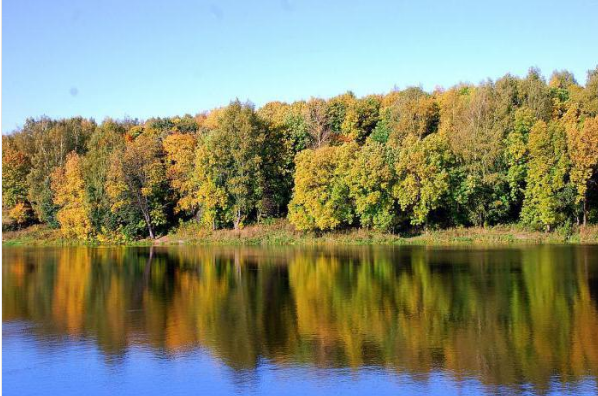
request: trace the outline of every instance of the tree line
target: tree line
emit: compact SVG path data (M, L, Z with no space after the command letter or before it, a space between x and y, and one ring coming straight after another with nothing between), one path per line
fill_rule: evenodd
M232 102L227 106L192 116L153 118L146 121L105 119L101 124L81 117L56 120L45 117L27 119L24 125L2 139L3 228L19 228L36 222L60 229L67 238L117 240L156 237L185 222L198 222L213 229L233 228L285 216L297 229L320 231L356 227L403 233L429 228L517 223L545 231L598 221L598 67L588 72L585 86L580 85L569 71L555 71L548 81L533 67L523 79L509 74L499 79L426 92L418 86L360 98L349 92L326 100L317 98L289 103L271 102L258 109L250 103Z

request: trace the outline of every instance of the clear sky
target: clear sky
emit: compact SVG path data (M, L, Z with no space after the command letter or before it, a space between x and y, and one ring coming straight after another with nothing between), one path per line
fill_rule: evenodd
M538 66L547 76L555 69L571 70L582 84L588 71L598 65L598 0L551 1L545 0L392 1L388 0L340 1L312 0L79 0L3 0L3 39L2 132L9 132L32 116L66 117L80 115L100 121L107 116L140 118L195 113L226 104L232 99L250 100L258 106L272 100L292 101L316 96L329 97L352 89L357 95L387 92L395 86L421 85L427 90L464 81L477 83L488 77L495 79L508 72L523 76L530 66Z

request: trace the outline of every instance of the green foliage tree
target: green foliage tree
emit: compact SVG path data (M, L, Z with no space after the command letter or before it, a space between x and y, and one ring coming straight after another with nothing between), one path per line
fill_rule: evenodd
M136 126L136 122L127 120L119 122L107 118L92 134L87 143L87 152L82 159L82 171L85 182L86 196L89 201L89 207L92 226L97 234L115 232L119 224L118 216L111 209L112 203L106 189L113 153L123 151L125 146L125 136L128 130Z
M524 201L521 215L523 222L537 228L544 228L549 231L564 218L560 194L565 187L565 179L569 165L569 159L567 153L567 143L564 128L554 121L548 124L540 120L535 123L529 132L528 148L530 160Z
M207 175L202 176L204 182L215 183L215 187L222 189L226 192L227 201L224 213L224 220L232 223L235 229L241 228L248 217L258 211L258 204L263 196L264 178L263 169L264 161L263 157L266 145L268 144L266 127L256 114L252 105L242 103L237 100L229 105L222 113L218 122L218 126L206 141L207 147L202 156L210 164ZM206 201L199 204L205 205Z
M214 230L222 223L225 223L225 214L228 209L227 202L227 192L223 184L214 171L216 159L211 152L210 136L205 136L199 139L195 155L194 169L195 169L192 180L195 186L196 191L195 200L199 209L198 214L201 223L208 225Z
M507 174L507 178L510 189L510 200L516 204L522 202L524 194L527 177L529 156L528 149L528 139L529 133L536 120L531 110L523 107L516 111L515 116L515 122L513 130L508 133L506 140L506 145L504 153L508 169Z
M124 232L130 236L136 235L142 228L146 228L149 236L152 240L156 237L156 228L166 224L166 204L165 199L168 189L166 181L165 168L161 143L158 139L150 135L143 134L127 143L123 151L115 151L112 155L109 174L106 183L106 190L111 200L113 212L117 214L127 228Z
M57 208L53 201L50 176L55 167L64 165L66 155L72 151L82 155L85 151L87 141L96 127L96 123L79 117L70 119L55 121L44 118L37 120L29 119L23 128L22 133L29 136L32 143L30 148L31 170L27 177L29 199L38 219L54 227L59 226L56 217Z
M506 166L503 155L508 122L497 115L501 112L499 107L501 100L493 84L489 82L475 88L465 87L459 91L448 92L442 100L442 113L448 116L442 121L441 132L447 139L459 165L460 184L457 188L456 198L468 222L478 225L497 223L505 219L509 212L508 184L505 175Z
M370 140L360 149L352 163L348 174L347 181L351 197L355 204L355 211L362 227L385 231L392 230L396 222L397 216L393 188L396 181L394 170L393 153L389 148L378 142Z

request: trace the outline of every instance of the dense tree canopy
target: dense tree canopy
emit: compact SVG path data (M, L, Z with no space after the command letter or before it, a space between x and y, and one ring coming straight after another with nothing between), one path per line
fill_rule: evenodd
M127 238L158 237L182 222L198 222L210 228L241 228L247 224L285 216L299 230L330 230L357 226L392 232L409 232L413 229L515 223L544 230L598 222L598 69L589 71L583 87L569 71L555 71L548 80L535 68L522 78L508 74L495 81L459 85L429 92L417 87L358 98L352 91L329 99L317 98L291 103L271 102L257 109L250 103L235 102L202 114L150 119L145 121L107 119L101 123L79 117L57 120L44 117L30 120L2 140L4 227L18 227L37 222L61 229L69 238Z

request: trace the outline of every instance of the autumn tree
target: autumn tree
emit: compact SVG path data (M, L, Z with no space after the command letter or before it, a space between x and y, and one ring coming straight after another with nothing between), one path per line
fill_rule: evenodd
M494 224L505 220L510 212L509 186L506 177L506 167L504 155L505 139L511 122L503 116L499 117L501 113L507 112L511 104L508 92L499 92L491 80L476 87L466 86L444 93L441 102L441 118L440 133L446 137L458 163L457 171L460 175L460 182L456 189L456 201L467 222L476 225Z
M381 123L380 128L386 127L389 130L385 132L377 131L377 134L386 134L393 145L400 145L401 141L408 135L414 135L419 137L423 137L436 131L438 127L439 117L439 107L434 97L417 87L411 87L401 91L393 91L382 99L380 114Z
M536 122L530 130L528 144L529 158L529 167L524 201L521 215L523 222L534 227L542 227L549 231L562 220L562 203L560 194L565 187L565 179L568 169L567 143L565 132L562 126L555 122L548 124L541 120Z
M360 144L364 143L366 138L370 135L378 123L380 104L380 97L373 95L367 97L351 101L346 109L345 117L341 125L341 133L350 141L354 141Z
M192 177L195 193L194 198L198 207L198 218L200 222L211 227L214 230L221 224L226 222L226 214L228 209L227 202L227 192L221 181L222 181L214 171L216 160L211 151L211 141L212 136L207 135L200 138L197 145L194 162L194 172Z
M224 214L226 222L232 222L235 229L241 228L248 217L257 211L259 202L263 195L263 181L264 175L262 171L264 153L267 135L265 127L256 114L252 105L248 104L243 104L237 100L229 105L222 113L218 121L218 126L205 142L207 149L203 151L203 160L210 164L207 175L201 176L204 182L214 183L214 188L225 190L227 203ZM200 206L207 203L199 201ZM206 188L201 184L200 189Z
M166 182L162 148L159 140L154 137L142 134L128 143L122 151L115 151L112 156L109 174L106 184L106 190L112 202L112 211L118 214L130 230L125 232L133 235L139 232L138 228L145 227L150 238L154 239L156 235L156 227L166 224L166 203L164 199L168 189Z
M587 215L588 211L587 202L587 193L592 177L598 170L598 116L593 118L588 118L584 121L582 126L578 127L575 123L571 124L567 127L567 134L571 164L570 179L575 188L576 192L575 202L582 205L583 220L583 224L587 225Z
M332 137L332 131L330 127L327 112L327 104L323 99L313 98L306 103L304 110L304 116L306 120L307 130L311 138L311 146L314 148L318 148L328 143Z
M83 154L86 148L86 142L96 127L95 122L78 117L69 119L54 121L47 118L43 118L36 120L30 119L25 124L22 133L30 136L32 142L30 154L32 168L27 176L28 192L29 200L39 220L53 226L57 226L56 213L58 209L53 201L50 176L56 167L64 165L66 155L72 151Z
M177 132L166 136L162 142L165 155L166 169L166 175L176 196L176 201L175 212L185 212L193 214L197 213L197 202L195 196L195 190L193 180L196 139L193 134Z
M553 111L552 107L553 103L549 92L549 88L541 74L540 70L531 67L526 78L520 81L518 90L520 103L531 110L535 118L546 121L550 120Z
M20 227L28 222L31 218L31 208L28 199L27 175L30 169L30 163L28 157L18 149L8 136L2 136L2 208L8 210L8 216Z
M111 209L112 203L106 189L113 153L124 150L126 132L137 125L136 120L127 120L117 121L107 118L92 134L87 143L87 153L82 159L81 166L85 182L86 194L89 201L91 221L94 229L98 234L115 231L118 226L118 217Z
M292 193L293 175L295 171L295 164L294 160L297 153L309 147L311 143L311 138L308 132L305 116L305 102L301 101L289 105L279 102L270 102L256 112L265 125L265 130L267 134L263 152L264 164L263 168L267 177L263 178L264 186L264 192L260 204L260 213L262 217L277 216L284 214Z
M393 189L393 193L403 211L407 212L413 225L423 225L427 223L430 212L438 208L449 192L450 184L450 170L454 162L445 137L438 134L432 134L421 140L413 135L408 135L403 142L399 151L395 166L397 181Z
M352 91L348 91L340 95L333 97L326 101L326 118L328 127L333 134L340 135L343 133L343 124L345 121L349 108L353 106L358 101L355 95Z
M347 180L351 197L355 204L355 211L362 227L386 231L391 230L395 224L397 216L393 194L395 179L393 159L393 153L387 146L375 141L368 141L359 151L349 170Z
M585 87L582 91L577 92L577 99L581 105L581 110L584 116L591 117L598 116L598 65L596 68L587 72L587 75Z
M347 183L348 173L358 147L354 144L346 144L341 146L330 146L317 149L308 149L298 154L296 158L296 170L294 180L293 198L289 204L289 220L298 230L330 230L353 223L354 211L350 196L350 189Z
M522 204L527 178L529 156L528 149L528 141L529 133L536 120L532 111L524 107L522 107L515 112L515 117L514 128L507 135L504 154L507 167L507 175L506 175L510 190L510 199L514 206L518 207L517 213L519 212Z
M22 228L25 225L31 220L31 210L29 206L26 202L18 201L13 207L9 208L7 213L9 218L11 219L14 224L16 224L18 229Z
M51 185L54 197L54 203L59 208L56 216L63 234L67 237L85 240L89 238L93 231L90 216L90 210L82 173L81 160L80 156L76 152L72 152L67 155L66 160L64 165L56 168L51 175Z

